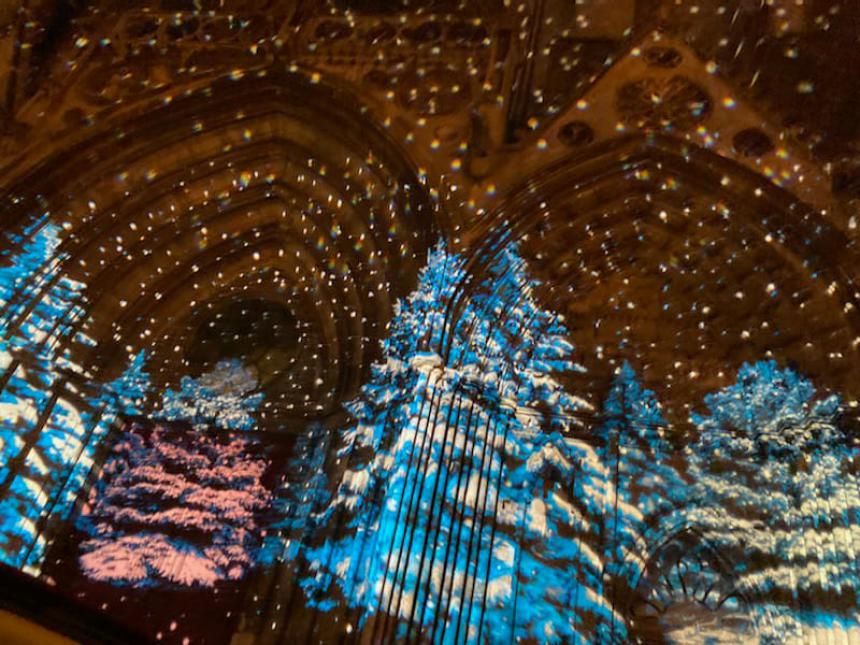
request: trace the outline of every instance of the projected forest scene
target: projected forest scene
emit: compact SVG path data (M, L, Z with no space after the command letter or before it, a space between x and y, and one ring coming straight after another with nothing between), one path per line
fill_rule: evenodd
M428 638L434 642L477 642L519 639L563 643L622 642L663 638L673 642L780 642L838 624L850 631L859 619L855 542L860 536L860 491L844 403L793 369L769 359L740 366L734 383L705 396L690 417L698 439L681 447L655 391L645 388L630 361L619 365L599 407L568 391L558 377L584 373L563 318L542 308L534 298L540 284L530 277L515 247L502 250L483 284L461 303L460 324L448 329L444 315L464 275L464 260L440 243L431 250L414 292L400 302L381 355L359 396L346 404L339 431L313 425L288 446L253 431L260 401L252 371L228 360L164 393L157 419L132 421L109 434L111 443L71 513L75 532L48 549L42 572L56 585L131 622L136 604L147 598L148 635L166 642L221 642L223 634L252 622L235 609L248 594L264 604L259 585L284 585L279 594L290 601L274 612L273 625L300 617L325 638L339 623L383 641ZM113 397L128 404L154 394L139 356L113 384ZM448 343L447 360L429 349ZM8 521L2 529L11 541L16 526ZM178 615L176 606L197 608Z
M860 645L860 226L860 0L5 0L0 2L0 644L192 645L628 645Z

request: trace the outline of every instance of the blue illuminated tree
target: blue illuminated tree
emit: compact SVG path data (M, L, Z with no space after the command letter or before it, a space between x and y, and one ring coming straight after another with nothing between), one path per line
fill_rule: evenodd
M632 367L625 361L615 377L603 407L603 420L596 433L602 444L600 455L609 472L610 485L606 508L603 513L604 523L603 542L605 565L604 580L612 588L608 592L614 604L636 584L653 537L667 522L671 522L676 509L684 499L686 484L673 462L674 452L667 438L668 426L654 392L642 387Z
M270 520L262 556L265 562L292 562L296 557L303 541L311 537L320 523L320 511L325 508L331 497L325 466L331 440L332 430L320 423L311 423L298 437L278 486L274 493L271 507L268 512Z
M464 275L463 260L440 245L432 251L415 292L399 304L383 349L384 362L376 365L361 397L347 406L355 419L344 433L340 456L347 462L336 497L326 513L330 522L346 526L346 531L307 552L311 572L302 582L314 605L323 609L334 607L338 594L376 620L372 627L377 637L420 633L438 642L525 638L559 642L588 642L608 621L610 610L601 594L602 561L597 540L599 517L605 506L606 473L593 449L569 435L588 403L568 393L553 376L558 372L578 370L562 319L538 307L532 295L534 287L514 249L507 249L490 267L486 279L459 302L458 323L446 325ZM446 360L436 352L439 346L447 349Z
M100 394L100 402L107 407L115 409L124 415L129 416L141 415L148 407L147 402L152 394L152 385L150 376L146 369L146 360L147 356L145 350L141 350L133 356L123 373L103 387Z
M0 318L0 331L7 332L10 324L25 314L28 306L40 296L46 284L51 278L57 263L55 255L61 240L58 227L54 225L48 225L13 237L13 249L0 268L0 302L2 314Z
M109 414L97 417L70 400L64 389L62 371L83 371L70 360L71 351L66 341L82 311L79 303L83 286L62 273L64 257L59 251L61 239L59 227L49 224L26 231L14 240L20 244L0 269L0 368L5 384L0 399L0 560L14 566L32 568L41 561L45 547L44 528L49 515L67 511L84 474L77 462L86 463L93 453L95 443L101 438L112 420ZM75 340L85 340L85 335L78 333Z
M818 396L811 382L790 369L781 369L772 361L742 366L735 384L705 398L708 413L692 415L701 435L690 453L693 481L683 520L701 531L704 539L725 553L734 566L737 590L754 601L762 641L779 642L798 632L803 622L814 622L827 613L857 621L858 560L855 545L860 541L858 480L849 467L848 452L838 426L839 398ZM808 614L804 607L818 607L819 617Z

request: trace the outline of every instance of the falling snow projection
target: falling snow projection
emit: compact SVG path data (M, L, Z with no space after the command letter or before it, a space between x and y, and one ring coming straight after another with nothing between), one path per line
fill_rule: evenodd
M860 560L856 551L860 538L860 486L851 462L853 456L838 425L839 398L819 395L810 381L790 369L781 369L773 362L742 366L735 384L705 398L708 413L692 415L701 435L688 452L692 480L685 507L671 523L695 527L702 535L702 546L719 550L733 569L729 572L737 593L752 603L762 642L781 642L807 628L836 623L856 624L860 614L856 589L860 580ZM714 574L703 570L702 577Z
M262 542L260 515L270 502L270 494L261 482L268 465L245 436L232 433L219 434L193 431L185 424L163 425L133 424L123 433L103 468L100 479L90 492L89 500L78 519L78 526L89 538L81 544L80 566L85 575L97 580L136 587L191 586L211 587L218 581L240 579L254 563L256 553Z
M569 642L633 638L623 601L651 572L643 555L666 535L685 550L660 554L665 579L679 583L659 590L664 634L680 642L704 636L731 639L752 624L763 642L780 642L811 629L858 625L860 492L851 453L840 430L839 399L818 395L808 380L771 362L742 367L736 384L706 398L705 413L692 416L699 437L682 456L673 453L655 394L639 385L630 366L620 367L593 432L596 449L570 436L591 406L563 390L553 375L576 369L563 321L538 307L516 251L503 252L481 285L460 302L455 326L446 317L465 273L462 259L439 246L432 252L416 292L398 305L383 357L359 398L347 405L354 418L333 458L345 460L346 470L329 504L327 430L314 426L296 449L294 485L270 497L259 484L265 465L246 438L228 431L251 429L261 398L253 372L232 360L160 394L145 371L146 353L138 353L122 376L101 388L69 394L67 375L85 372L71 362L67 341L88 342L70 323L81 315L82 286L60 276L58 231L45 226L31 235L12 264L0 269L2 364L8 379L2 394L0 535L3 561L35 571L44 555L48 519L67 516L92 465L92 454L117 416L144 413L153 402L164 418L188 420L200 429L215 424L235 439L229 446L206 432L138 428L125 436L107 463L79 525L87 535L80 567L96 580L141 587L204 587L243 576L255 562L295 561L303 543L310 573L301 580L312 605L325 610L341 602L360 611L362 624L383 636L424 635L442 642L518 637ZM720 615L688 625L691 610L714 609L692 593L677 598L678 589L719 589ZM259 515L266 506L277 518L264 540ZM712 568L714 552L729 569ZM446 361L435 351L447 347Z
M592 447L567 435L590 405L566 392L552 376L557 371L577 370L562 321L536 305L521 262L513 250L506 250L490 271L484 287L468 298L453 334L448 364L435 352L445 332L445 312L463 276L463 261L440 245L431 253L415 293L399 304L384 351L385 362L377 365L360 398L348 405L356 421L344 434L341 454L350 463L326 516L329 522L345 522L349 529L346 537L331 540L307 553L311 574L302 582L314 605L329 610L341 593L348 605L362 609L364 618L376 615L372 628L380 638L422 633L434 641L451 642L533 638L541 641L590 642L613 620L602 592L602 562L597 541L599 518L607 505L606 472Z

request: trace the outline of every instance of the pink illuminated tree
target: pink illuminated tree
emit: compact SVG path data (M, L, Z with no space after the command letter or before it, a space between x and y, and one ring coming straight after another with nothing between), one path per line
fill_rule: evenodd
M254 453L250 441L237 434L209 434L189 430L187 426L178 424L149 426L134 423L124 434L107 460L100 479L91 491L88 503L82 511L78 524L88 537L81 545L80 567L92 579L136 587L171 586L213 586L218 580L239 580L253 564L254 556L262 541L258 514L268 505L270 494L261 481L269 463Z

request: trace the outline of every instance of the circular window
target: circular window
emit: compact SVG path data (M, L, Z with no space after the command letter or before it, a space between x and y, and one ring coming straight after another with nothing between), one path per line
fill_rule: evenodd
M592 142L594 138L594 131L588 124L582 121L572 121L563 125L559 131L558 136L559 141L568 146L575 147L585 145Z
M774 146L770 138L763 132L756 128L750 128L739 131L733 138L733 146L736 151L741 154L748 157L760 157L772 151Z

